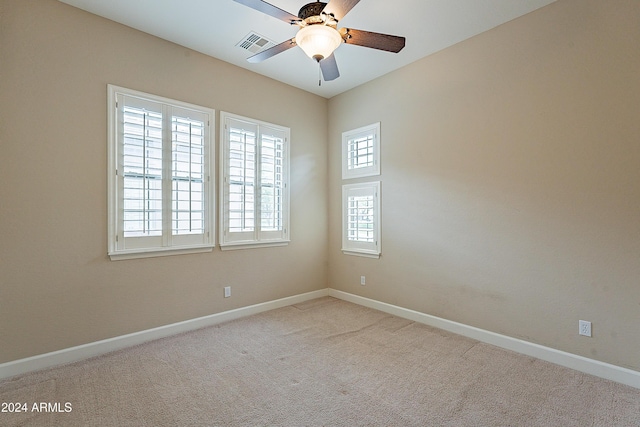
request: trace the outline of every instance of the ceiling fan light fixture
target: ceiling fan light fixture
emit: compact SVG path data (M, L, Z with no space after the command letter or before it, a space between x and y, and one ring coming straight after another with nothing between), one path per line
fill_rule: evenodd
M306 54L311 58L319 62L321 60L330 56L333 52L342 42L342 38L339 32L333 27L321 24L316 24L303 27L298 32L295 38L296 44L301 47Z

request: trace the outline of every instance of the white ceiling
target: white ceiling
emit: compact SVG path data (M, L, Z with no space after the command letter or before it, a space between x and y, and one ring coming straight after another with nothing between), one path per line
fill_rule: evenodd
M297 27L263 14L231 0L59 0L68 4L277 80L321 96L329 98L445 48L551 3L556 0L361 0L340 22L338 26L402 36L406 37L406 47L397 54L351 45L341 45L335 53L340 73L339 79L318 85L318 65L298 48L290 49L259 64L248 63L245 59L253 53L236 46L249 32L255 32L277 44L295 36ZM309 0L269 0L271 4L296 15L298 11Z

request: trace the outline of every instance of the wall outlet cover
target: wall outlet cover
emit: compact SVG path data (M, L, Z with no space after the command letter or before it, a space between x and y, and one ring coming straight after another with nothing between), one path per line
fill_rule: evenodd
M579 335L590 337L592 336L591 329L591 322L583 320L579 320Z

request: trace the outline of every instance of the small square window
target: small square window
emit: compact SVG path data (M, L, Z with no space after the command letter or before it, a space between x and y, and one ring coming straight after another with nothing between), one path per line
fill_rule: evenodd
M342 178L346 179L378 175L380 174L380 122L357 129L342 133Z

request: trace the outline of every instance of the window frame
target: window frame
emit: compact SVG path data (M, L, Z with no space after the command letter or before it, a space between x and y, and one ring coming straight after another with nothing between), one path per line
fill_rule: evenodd
M343 254L360 256L372 258L381 258L381 181L365 182L353 184L346 184L342 186L342 250ZM349 239L349 211L350 207L349 202L349 197L360 197L364 195L371 195L373 199L372 202L372 222L373 242L367 242Z
M348 131L342 133L342 179L348 179L357 178L380 175L380 121L372 124ZM372 165L364 167L354 168L349 167L350 160L349 151L351 141L362 137L372 137Z
M108 255L111 260L120 260L207 252L211 252L215 245L215 183L214 179L215 155L214 143L215 127L215 109L192 104L110 84L107 87L108 129L107 133L108 145ZM148 236L138 237L125 236L124 225L124 185L125 173L123 168L124 150L124 107L135 103L154 105L162 110L161 144L162 156L161 177L162 223L160 235L153 238ZM177 204L172 206L175 190L172 183L182 180L174 173L172 165L173 147L173 120L186 117L177 113L192 114L202 120L202 196L202 233L174 233L174 212L178 212ZM195 212L190 204L189 212Z
M219 243L222 250L261 248L288 245L290 241L290 128L227 112L220 111L220 171L219 188L221 200L219 210L219 228L220 232ZM253 231L233 232L229 231L230 212L228 208L229 202L230 160L229 156L230 146L230 126L234 122L244 124L245 129L255 129L255 175L253 199L254 210ZM276 134L282 135L283 144L282 151L282 184L281 193L282 199L281 220L282 224L281 229L267 231L262 229L262 217L260 216L262 204L262 184L260 179L262 170L261 139L263 135L272 135L264 130L270 131Z

